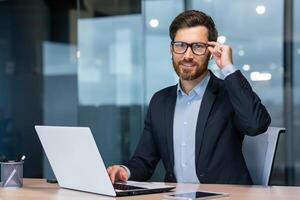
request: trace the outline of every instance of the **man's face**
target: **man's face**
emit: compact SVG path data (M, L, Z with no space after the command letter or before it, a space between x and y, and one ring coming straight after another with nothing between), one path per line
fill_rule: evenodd
M178 54L173 51L171 46L171 49L173 66L177 74L181 80L194 80L198 78L206 72L210 54L207 49L204 55L198 55L194 54L191 48L189 46L184 54ZM181 41L179 42L194 43L200 42L203 43L208 43L208 29L203 26L195 26L197 27L179 29L175 35L174 42Z

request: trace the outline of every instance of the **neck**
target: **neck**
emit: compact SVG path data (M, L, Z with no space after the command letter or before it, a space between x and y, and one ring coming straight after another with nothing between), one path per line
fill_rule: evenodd
M187 94L200 82L202 81L208 72L208 70L205 72L200 76L196 79L192 80L184 80L180 79L180 84L183 91Z

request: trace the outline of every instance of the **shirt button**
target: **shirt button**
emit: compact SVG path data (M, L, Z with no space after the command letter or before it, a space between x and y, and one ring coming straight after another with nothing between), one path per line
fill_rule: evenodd
M187 125L187 122L184 122L184 125Z
M187 102L188 105L190 105L190 102Z

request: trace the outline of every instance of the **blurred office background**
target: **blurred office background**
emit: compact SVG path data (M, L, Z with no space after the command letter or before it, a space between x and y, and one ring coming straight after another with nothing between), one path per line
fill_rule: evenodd
M241 70L268 109L272 117L272 126L287 127L287 134L281 135L272 175L271 183L275 185L300 185L300 110L300 2L295 0L253 0L249 1L221 0L7 0L0 0L0 155L6 155L10 160L24 153L27 157L24 167L24 177L54 177L34 130L34 125L39 124L48 125L89 126L92 130L96 141L106 165L125 162L131 157L142 131L144 117L151 97L155 91L176 83L178 79L173 70L169 50L170 40L168 34L169 24L176 15L187 9L196 9L201 10L212 16L219 31L219 40L231 45L233 49L235 65ZM152 180L162 180L164 172L160 164ZM211 60L209 67L217 75L222 77L215 63Z

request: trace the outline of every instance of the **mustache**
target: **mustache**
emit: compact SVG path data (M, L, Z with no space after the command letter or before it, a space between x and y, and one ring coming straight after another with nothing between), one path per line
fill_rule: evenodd
M181 62L180 60L178 64L188 64L197 65L197 63L193 61L182 60Z

